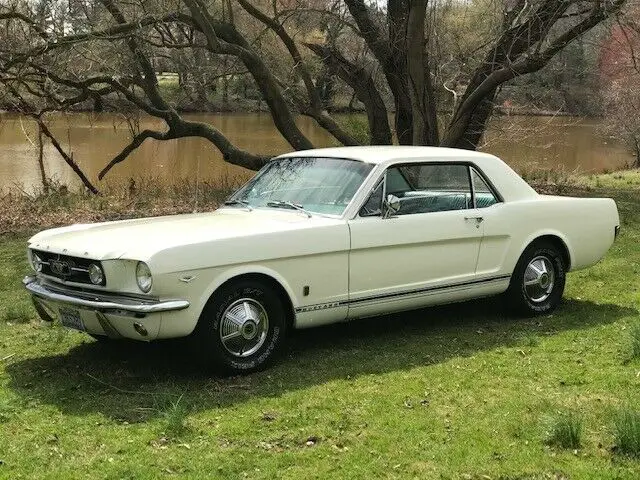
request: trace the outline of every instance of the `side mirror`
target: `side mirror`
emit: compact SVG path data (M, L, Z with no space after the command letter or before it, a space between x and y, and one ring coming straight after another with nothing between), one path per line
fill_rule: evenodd
M399 211L401 206L400 199L394 195L389 194L383 204L382 214L382 218L389 218L394 215Z

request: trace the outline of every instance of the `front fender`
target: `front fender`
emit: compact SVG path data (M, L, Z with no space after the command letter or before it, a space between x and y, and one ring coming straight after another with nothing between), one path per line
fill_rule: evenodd
M228 281L243 275L254 274L259 274L268 276L280 284L288 295L294 309L299 305L298 300L291 286L283 276L274 269L258 264L246 264L240 266L232 267L227 269L215 276L213 280L207 285L199 299L197 312L199 318L206 304L215 291Z

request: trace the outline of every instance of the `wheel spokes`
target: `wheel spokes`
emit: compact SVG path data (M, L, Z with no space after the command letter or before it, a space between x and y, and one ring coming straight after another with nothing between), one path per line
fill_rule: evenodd
M225 310L221 318L221 322L219 332L221 342L226 351L232 355L238 357L246 357L251 355L261 348L265 341L267 336L269 326L268 315L262 304L253 298L242 298L229 305Z
M230 311L225 313L224 317L228 319L232 322L239 327L243 324L243 319L237 316L232 312L231 313Z
M538 256L530 261L525 270L523 281L524 290L529 300L535 303L539 303L547 300L553 290L555 282L555 270L553 264L550 259L545 256Z
M238 330L236 331L235 331L226 335L222 336L222 341L225 343L241 336L241 334L239 330Z

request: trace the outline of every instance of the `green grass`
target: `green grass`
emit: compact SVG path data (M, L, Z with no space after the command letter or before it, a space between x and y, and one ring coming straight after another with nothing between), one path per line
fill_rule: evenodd
M599 175L595 175L587 177L582 177L582 181L579 183L596 188L615 188L640 189L640 169L630 169Z
M551 316L523 320L504 315L499 301L490 299L296 332L283 358L270 370L244 377L215 378L194 369L180 342L148 344L99 344L88 337L38 322L19 281L28 268L24 259L25 236L0 237L0 478L206 478L327 478L550 479L640 479L640 460L622 452L627 438L637 439L637 428L621 424L610 413L640 403L640 363L628 360L629 333L640 318L640 195L637 190L597 190L591 195L616 195L623 220L622 233L603 262L590 269L569 274L564 304ZM545 444L549 418L562 411L572 411L582 422L579 450L555 448Z
M181 395L176 399L168 399L163 407L160 408L161 414L165 422L165 427L164 431L167 435L174 436L178 436L185 433L188 429L186 423L189 411L188 407L186 407L183 401L183 395Z
M633 324L630 329L630 359L636 359L640 358L640 321Z
M622 409L616 414L614 422L614 427L615 449L616 453L633 457L640 458L640 411L631 409L627 407Z
M577 413L570 411L558 413L551 419L550 424L549 431L547 432L546 443L551 446L567 449L577 449L581 447L582 439L583 423L581 417Z

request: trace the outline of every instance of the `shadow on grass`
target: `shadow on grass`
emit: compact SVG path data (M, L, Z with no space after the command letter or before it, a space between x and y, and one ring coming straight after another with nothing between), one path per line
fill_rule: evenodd
M529 344L532 340L564 331L587 329L614 322L621 317L637 314L635 310L610 304L604 305L574 300L566 302L554 316L531 319L519 319L502 316L498 299L486 299L466 303L344 323L321 328L293 332L285 355L269 370L244 377L218 378L198 371L181 341L160 342L149 344L134 342L128 343L100 344L89 339L63 354L18 360L6 367L10 387L22 397L53 405L69 415L100 413L115 420L141 422L162 414L161 405L179 397L192 412L240 403L256 397L270 397L337 379L355 378L359 376L406 370L498 348Z

